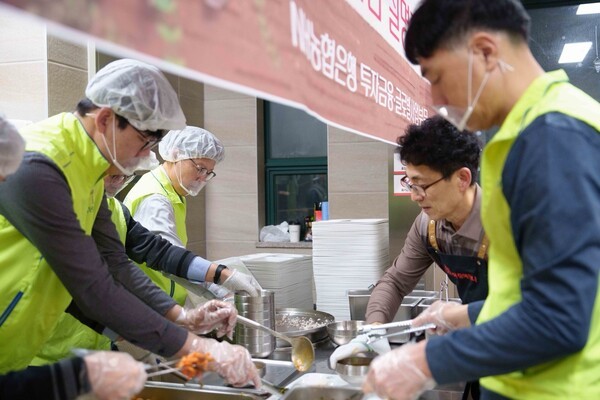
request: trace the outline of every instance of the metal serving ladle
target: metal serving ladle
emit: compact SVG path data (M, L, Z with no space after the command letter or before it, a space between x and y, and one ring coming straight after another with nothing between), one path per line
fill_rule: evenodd
M261 330L289 343L291 346L291 356L295 369L301 372L309 370L313 363L315 358L314 350L311 342L306 336L292 337L284 335L270 328L260 324L257 322L242 316L238 315L236 320L245 326Z

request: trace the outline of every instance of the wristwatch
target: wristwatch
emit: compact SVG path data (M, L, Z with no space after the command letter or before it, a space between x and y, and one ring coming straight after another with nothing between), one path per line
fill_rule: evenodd
M215 271L213 282L216 284L219 284L222 271L227 268L227 266L220 264L219 264Z

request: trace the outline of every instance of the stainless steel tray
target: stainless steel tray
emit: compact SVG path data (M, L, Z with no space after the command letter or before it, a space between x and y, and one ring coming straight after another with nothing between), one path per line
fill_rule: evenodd
M320 311L300 309L296 308L281 308L276 310L275 321L275 327L276 331L291 337L306 336L310 339L313 344L324 340L328 336L326 328L327 324L336 321L332 314ZM289 347L289 343L278 339L277 338L276 347L281 348Z
M266 395L261 395L257 394L255 389L239 389L223 387L214 387L191 384L182 384L155 382L147 382L142 392L133 397L133 399L170 400L219 400L238 399L255 400L264 399Z

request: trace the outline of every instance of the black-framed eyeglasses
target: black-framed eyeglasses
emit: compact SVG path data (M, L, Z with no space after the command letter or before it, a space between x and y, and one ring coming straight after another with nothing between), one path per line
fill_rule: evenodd
M136 132L139 136L145 143L144 144L140 150L140 152L145 150L148 149L153 149L159 144L162 139L162 137L154 137L144 133L139 130L131 124L129 124Z
M207 182L216 177L216 173L212 170L210 171L207 169L199 165L191 159L189 159L194 165L197 170L199 176L203 178Z
M412 184L409 179L407 175L403 176L400 181L403 187L409 190L414 194L419 196L426 197L426 190L432 186L449 177L447 176L443 176L439 179L429 184L424 185L420 185Z

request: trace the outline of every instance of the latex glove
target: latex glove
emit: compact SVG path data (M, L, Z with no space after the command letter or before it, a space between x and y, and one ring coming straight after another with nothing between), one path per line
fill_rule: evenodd
M246 291L250 296L258 296L262 288L255 279L251 275L245 274L239 271L234 269L231 275L221 285L233 292L238 290L242 291Z
M231 339L233 337L233 333L237 317L237 311L232 304L219 300L212 300L200 305L194 309L183 309L175 322L185 327L192 332L202 334L206 334L217 328L217 338L226 335Z
M467 326L470 324L468 319L467 306L451 301L436 301L417 317L413 321L412 326L416 327L424 325L428 323L434 323L437 327L434 329L428 329L428 333L432 334L443 335L451 331ZM463 322L465 318L467 322L466 326Z
M101 400L129 399L142 390L147 377L143 364L134 360L132 356L126 353L104 351L102 352L95 352L83 358L86 366L88 379L92 389L92 393Z
M349 343L339 346L332 354L329 359L329 365L331 369L335 369L337 362L342 359L351 357L359 353L371 351L379 354L383 354L391 351L391 347L387 338L383 338L369 343L369 336L365 334L358 336L350 341ZM383 335L386 331L381 330ZM377 331L371 331L374 333Z
M428 368L425 353L426 340L418 343L408 343L373 360L370 365L369 372L362 387L364 394L373 393L382 398L400 400L416 400L423 392L435 388L435 383Z
M215 361L210 364L210 369L216 372L234 386L244 386L251 382L258 389L261 385L261 381L256 368L249 353L244 347L237 345L232 345L226 342L219 342L213 339L201 338L195 338L191 345L191 351L196 351L210 354Z

